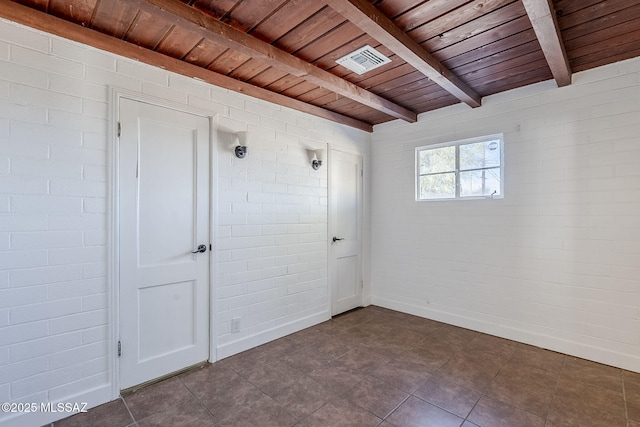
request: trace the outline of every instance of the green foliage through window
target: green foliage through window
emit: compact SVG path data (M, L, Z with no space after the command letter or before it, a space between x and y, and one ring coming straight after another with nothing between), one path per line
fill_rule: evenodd
M417 175L416 196L418 200L452 199L461 198L503 198L503 139L502 134L431 146L416 148Z

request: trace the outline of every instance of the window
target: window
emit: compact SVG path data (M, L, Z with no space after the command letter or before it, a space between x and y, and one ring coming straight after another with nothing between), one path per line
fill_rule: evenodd
M416 148L416 200L464 199L483 198L503 198L503 135L499 134L435 145Z

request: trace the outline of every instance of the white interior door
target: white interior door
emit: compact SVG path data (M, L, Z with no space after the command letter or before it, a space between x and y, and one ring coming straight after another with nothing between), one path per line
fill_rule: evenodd
M331 229L330 238L330 271L332 306L332 316L363 305L362 268L361 269L362 258L362 156L332 150L330 160L330 225Z
M208 118L132 100L120 98L119 119L121 127L118 164L119 232L120 337L121 345L120 372L120 389L126 389L208 359L209 353L209 265L210 131ZM204 253L192 253L200 245L204 245Z

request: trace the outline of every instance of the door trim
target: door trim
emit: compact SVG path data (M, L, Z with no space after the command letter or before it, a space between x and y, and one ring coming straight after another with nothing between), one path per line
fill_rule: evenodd
M332 183L331 164L334 151L360 157L362 160L362 174L360 182L361 200L361 210L359 214L360 234L359 250L360 256L360 262L359 269L360 279L364 284L365 255L364 251L365 231L365 226L364 222L365 216L365 184L364 177L365 157L363 152L346 150L341 147L333 147L329 145L327 151L327 169L328 178L327 195L327 274L328 300L327 302L329 318L333 317L333 283L330 281L333 276L333 272L336 267L334 262L332 262L331 251L331 243L333 227L332 208L331 202L332 198ZM365 290L363 285L361 288L361 306L365 306Z
M111 295L109 300L110 306L108 324L108 341L111 347L109 351L111 374L111 396L113 400L120 396L120 364L117 352L119 337L120 320L119 293L119 248L120 242L119 235L120 227L119 208L119 155L118 130L120 103L122 99L126 99L149 104L207 118L209 122L209 135L210 157L209 178L210 182L209 207L209 240L211 245L209 269L209 363L217 360L216 350L217 346L214 310L216 298L216 292L214 268L216 264L216 245L215 234L217 222L217 192L213 190L217 184L217 156L216 143L214 136L217 123L217 115L203 109L143 94L114 86L109 86L110 98L109 118L110 124L107 137L111 145L109 152L111 165L108 179L109 187L108 191L107 224L108 228L107 239L108 248L107 271L107 284Z

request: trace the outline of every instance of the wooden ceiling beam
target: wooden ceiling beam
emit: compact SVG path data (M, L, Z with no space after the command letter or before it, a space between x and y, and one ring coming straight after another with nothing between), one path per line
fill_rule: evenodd
M249 56L273 67L304 79L317 85L396 118L411 122L417 122L417 114L408 109L379 96L275 47L216 19L200 10L176 0L137 0L136 4L142 9L155 16L161 16L171 22L189 29L214 42Z
M559 87L566 86L571 84L571 72L565 48L553 5L551 0L522 0L524 6L547 62L556 82Z
M0 17L39 30L122 56L129 58L185 76L198 79L217 86L322 118L369 132L373 132L373 126L368 123L285 96L226 76L174 58L161 54L67 21L9 0L0 0Z
M392 51L427 77L464 103L472 107L480 107L482 97L446 67L437 60L367 0L324 0L327 4L365 32Z

